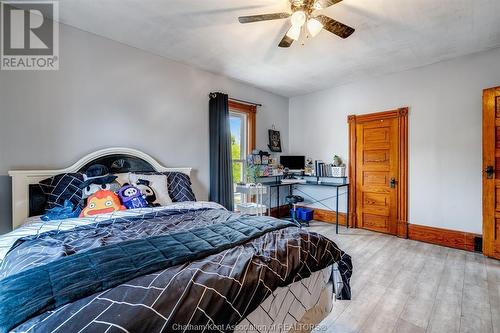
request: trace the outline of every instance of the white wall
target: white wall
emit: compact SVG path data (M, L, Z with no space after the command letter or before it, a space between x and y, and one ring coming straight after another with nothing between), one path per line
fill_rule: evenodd
M10 188L6 188L8 169L59 168L68 166L87 153L109 146L126 146L146 151L166 166L189 166L195 169L194 187L198 199L207 199L209 183L208 109L208 92L223 91L236 98L263 103L257 114L257 148L267 149L267 131L273 124L282 132L285 150L288 146L288 99L238 82L184 65L65 25L61 25L60 40L60 70L51 72L0 72L0 177L3 177L0 202L4 202L0 208L0 232L5 232L10 224L7 216Z
M482 161L482 89L500 85L500 48L413 70L342 86L290 99L290 153L305 154L315 159L331 160L334 153L348 160L348 136L347 115L352 114L363 114L393 109L404 106L410 106L409 125L409 223L478 233L482 233L481 171Z

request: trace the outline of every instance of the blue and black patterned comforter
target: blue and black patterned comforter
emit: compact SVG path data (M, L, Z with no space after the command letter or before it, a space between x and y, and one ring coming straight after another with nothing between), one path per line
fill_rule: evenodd
M205 327L207 331L229 331L262 302L277 288L293 283L333 264L338 264L344 285L341 296L350 299L349 281L352 267L350 257L337 248L333 242L317 234L273 218L243 216L218 209L178 210L164 210L134 217L120 218L60 232L54 231L20 239L14 245L0 266L0 318L0 328L20 331L59 332L100 332L118 330L133 332L159 332L182 331L183 327ZM27 291L30 283L33 290Z

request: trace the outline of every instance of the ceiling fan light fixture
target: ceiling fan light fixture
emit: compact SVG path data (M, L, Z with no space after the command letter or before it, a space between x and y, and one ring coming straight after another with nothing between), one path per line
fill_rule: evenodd
M304 45L308 38L312 38L316 36L323 30L327 31L343 39L349 38L355 31L355 29L321 13L322 10L343 1L344 0L287 0L290 5L290 11L275 13L262 14L246 16L240 16L238 19L240 23L244 24L256 22L288 19L289 28L277 46L284 48L289 48L297 41Z
M302 28L298 25L292 25L292 26L289 30L286 35L290 38L296 41L298 41L300 37Z
M304 11L297 11L293 13L291 17L291 22L293 26L295 26L302 27L305 23L307 19L307 17Z
M324 26L319 20L312 18L308 20L307 25L308 30L311 37L314 37L318 35L322 30Z

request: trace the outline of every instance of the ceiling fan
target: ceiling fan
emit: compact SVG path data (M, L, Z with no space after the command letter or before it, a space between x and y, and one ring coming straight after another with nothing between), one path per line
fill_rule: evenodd
M239 17L239 22L243 24L256 22L290 18L291 26L279 44L279 47L287 48L291 46L294 41L303 40L309 37L315 37L324 29L344 39L350 36L356 30L325 15L317 14L317 11L321 10L341 2L343 0L290 0L291 8L292 13L279 13L245 16Z

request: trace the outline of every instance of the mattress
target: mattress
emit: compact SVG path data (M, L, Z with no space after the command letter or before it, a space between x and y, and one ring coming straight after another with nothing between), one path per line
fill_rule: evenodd
M331 280L332 267L329 267L314 273L309 277L288 286L279 288L274 292L256 309L251 313L236 326L235 333L272 333L301 332L309 332L316 327L332 310L334 297L333 290L333 284Z

